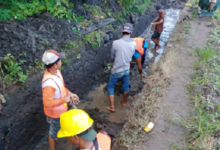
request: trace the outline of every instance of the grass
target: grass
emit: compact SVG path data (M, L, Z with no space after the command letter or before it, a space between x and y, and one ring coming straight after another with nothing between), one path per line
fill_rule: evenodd
M205 48L200 49L202 48L197 48L195 51L200 60L200 61L205 62L206 62L211 59L215 56L215 52L214 48L208 47L203 47Z
M192 81L189 85L186 86L193 105L193 108L191 113L187 119L179 117L176 121L186 129L185 136L186 134L185 140L186 146L177 146L173 149L184 150L212 150L217 149L216 147L218 140L215 136L220 130L220 121L219 101L218 99L219 95L218 93L220 89L220 65L219 54L215 45L218 45L218 40L220 37L220 35L215 34L220 28L216 28L212 31L211 38L207 39L206 47L198 49L200 48L195 49L195 53L199 60L193 65L194 70L195 68L195 73L191 75Z

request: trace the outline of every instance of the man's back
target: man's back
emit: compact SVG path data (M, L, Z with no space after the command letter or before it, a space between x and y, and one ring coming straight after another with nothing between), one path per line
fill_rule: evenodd
M130 63L132 59L132 57L135 51L136 45L135 41L131 38L129 37L122 37L121 39L117 40L114 41L112 45L111 56L113 60L114 58L114 64L112 69L111 74L118 73L125 70L129 70L130 66Z

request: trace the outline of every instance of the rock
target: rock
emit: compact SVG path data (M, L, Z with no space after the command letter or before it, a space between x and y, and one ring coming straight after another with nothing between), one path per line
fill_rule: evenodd
M136 22L136 16L135 15L131 15L131 18L130 16L132 23L134 23Z
M74 69L79 70L79 69L81 66L81 62L79 61L74 64Z
M112 40L114 39L114 35L111 33L109 33L109 37L111 41Z
M9 29L8 28L4 26L4 31L9 32Z
M41 14L37 13L34 15L36 18L40 17L40 15Z
M97 123L96 126L99 130L100 129L102 128L102 125L99 123Z
M168 43L167 46L169 48L173 48L173 45Z
M109 35L107 33L104 37L104 43L107 43L110 39Z
M95 24L91 25L88 27L80 31L79 30L79 34L87 34L93 31L103 27L111 23L116 21L116 19L112 18L108 18L108 19L101 20L101 21L97 23L99 24Z
M45 18L43 19L51 18L51 14L46 12L47 13L43 13L40 18Z
M212 25L212 22L208 22L207 25L209 27L213 26Z

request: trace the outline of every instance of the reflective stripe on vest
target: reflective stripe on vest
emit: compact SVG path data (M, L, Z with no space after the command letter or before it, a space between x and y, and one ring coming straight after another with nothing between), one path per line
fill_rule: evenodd
M59 70L57 71L57 75L54 75L50 73L46 70L42 81L42 88L47 87L45 86L50 86L55 88L56 90L54 95L54 99L58 99L64 97L68 94L64 83L63 78ZM44 111L46 116L53 118L60 118L60 115L68 110L68 107L66 103L64 103L60 105L55 107L44 107Z
M143 43L145 39L143 38L133 38L133 39L136 43L136 49L141 55L141 57L144 53Z
M102 150L110 150L111 144L111 139L106 132L102 131L99 131L97 134L96 139L97 137L98 145L101 149Z

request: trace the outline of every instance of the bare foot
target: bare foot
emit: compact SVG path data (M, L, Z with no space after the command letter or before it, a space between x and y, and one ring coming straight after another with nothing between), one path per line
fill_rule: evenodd
M125 106L126 105L126 101L124 100L120 100L123 106L124 105Z
M156 50L158 50L162 47L158 46L160 47L156 48Z
M152 48L150 49L152 50L156 50L156 47Z
M112 106L108 106L107 109L112 112L115 112L115 110Z

